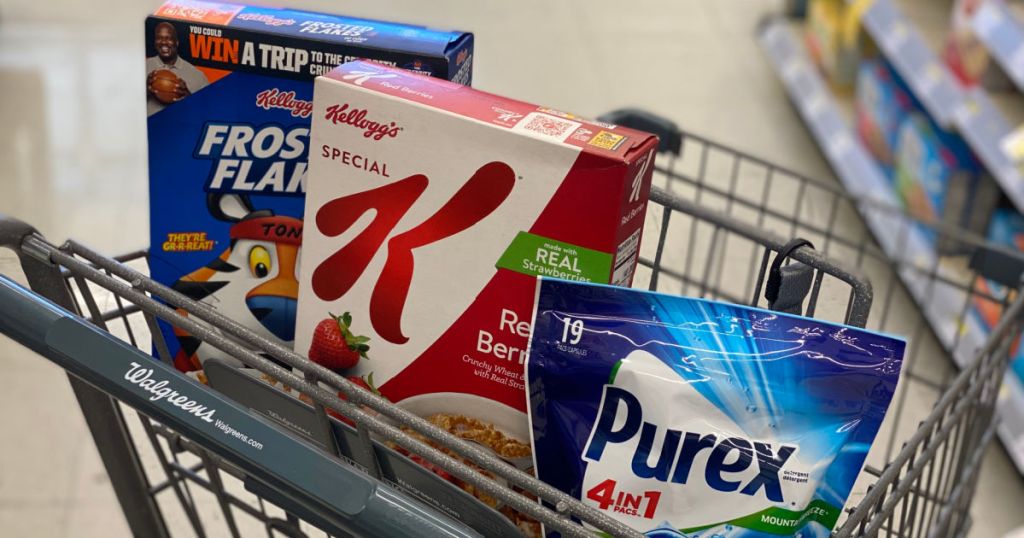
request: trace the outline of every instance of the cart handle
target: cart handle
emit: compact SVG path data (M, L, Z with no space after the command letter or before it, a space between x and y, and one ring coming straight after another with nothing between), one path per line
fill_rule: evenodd
M479 537L474 530L424 506L396 490L327 455L305 441L284 433L275 425L209 389L31 291L0 275L0 332L18 342L135 409L176 430L239 466L255 481L302 508L329 533L338 535Z
M678 156L681 151L683 134L677 125L670 120L645 110L634 108L622 108L599 116L598 120L603 122L620 125L630 128L653 133L659 137L659 151L671 153Z

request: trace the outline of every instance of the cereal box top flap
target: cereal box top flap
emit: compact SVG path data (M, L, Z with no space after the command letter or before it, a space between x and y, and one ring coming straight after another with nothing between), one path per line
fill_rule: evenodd
M532 136L577 147L588 153L630 162L639 155L646 154L649 148L657 145L657 137L652 134L620 126L585 119L571 114L518 101L443 80L424 76L370 62L354 61L342 65L326 74L323 78L367 91L383 94L480 121L496 127L510 129L528 136Z
M298 38L311 39L340 44L358 45L364 47L440 56L470 37L471 33L436 29L404 24L279 8L250 6L240 4L191 0L169 0L160 6L152 15L156 17L209 24Z

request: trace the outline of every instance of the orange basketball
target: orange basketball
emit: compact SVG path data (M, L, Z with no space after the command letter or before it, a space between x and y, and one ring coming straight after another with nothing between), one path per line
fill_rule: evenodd
M177 91L177 87L179 79L174 73L166 69L160 69L154 73L151 86L158 101L165 104L171 104L178 96Z

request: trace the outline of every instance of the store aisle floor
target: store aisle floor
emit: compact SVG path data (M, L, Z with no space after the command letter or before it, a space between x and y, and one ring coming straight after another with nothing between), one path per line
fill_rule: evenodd
M753 32L760 17L778 6L757 0L596 2L528 0L490 5L486 13L465 0L439 0L426 4L412 0L381 0L363 3L320 0L283 2L298 7L470 30L476 33L475 87L590 116L624 106L640 106L675 120L683 128L815 177L833 176L790 104L755 41ZM55 243L73 236L104 252L119 253L148 244L145 111L143 96L142 18L149 8L125 0L16 3L0 0L0 112L0 163L0 211L33 223ZM0 443L0 534L7 536L128 536L127 528L62 371L0 336L0 366L8 383L0 395L4 443ZM1001 536L1024 523L1024 482L996 443L988 452L974 509L973 537ZM10 274L16 267L8 253L1 253L0 273ZM911 395L911 406L927 407L935 394Z

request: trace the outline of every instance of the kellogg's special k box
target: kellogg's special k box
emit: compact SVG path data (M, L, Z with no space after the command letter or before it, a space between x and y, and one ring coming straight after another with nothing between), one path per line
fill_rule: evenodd
M510 459L530 456L523 375L538 274L588 282L630 285L636 261L658 141L654 135L581 118L452 84L362 62L351 62L316 80L295 350L309 353L312 360L373 382L383 396L457 434L493 441L490 448ZM327 329L341 324L346 350L332 355Z
M353 58L365 58L415 72L470 83L473 34L298 11L185 0L165 2L146 22L146 87L148 119L151 226L150 266L153 278L195 299L206 302L264 337L291 344L294 333L310 119L314 78ZM183 371L200 371L206 358L230 358L186 333L162 327L176 366Z

